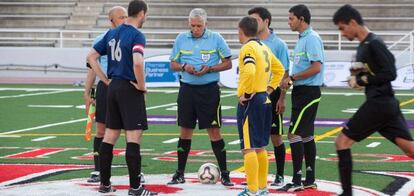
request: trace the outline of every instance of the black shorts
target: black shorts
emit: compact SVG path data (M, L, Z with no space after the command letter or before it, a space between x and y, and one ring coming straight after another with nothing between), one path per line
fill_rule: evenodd
M112 129L137 130L148 130L144 93L136 89L130 82L131 81L113 79L110 83L108 88L107 99L107 106L106 127Z
M292 107L291 120L289 130L290 133L303 137L314 136L314 124L321 95L320 86L294 86L292 92L292 98L291 96L292 103Z
M220 89L217 83L216 82L203 85L190 85L185 83L181 83L178 95L177 102L178 107L177 118L178 125L185 128L189 128L194 129L197 121L198 120L199 129L213 128L217 128L221 127L221 116L220 93Z
M96 98L95 97L96 103L96 112L95 116L96 122L102 123L105 124L107 107L107 91L108 87L106 84L101 81L99 81L97 85Z
M281 90L278 86L269 96L269 97L272 103L272 126L270 134L273 135L283 135L283 115L281 114L277 114L276 111L276 106L279 99L281 92Z
M395 138L398 137L403 138L407 140L413 140L408 128L407 124L400 110L399 103L394 97L388 97L382 98L369 99L365 102L361 106L348 122L342 131L345 135L354 140L358 142L366 138L372 134L377 131L383 136L394 143L395 143Z

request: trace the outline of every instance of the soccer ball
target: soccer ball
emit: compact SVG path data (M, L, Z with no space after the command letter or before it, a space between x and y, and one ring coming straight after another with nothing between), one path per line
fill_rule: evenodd
M198 177L199 181L203 184L215 184L220 178L220 171L218 167L215 164L211 163L206 163L202 165L201 165L198 171Z

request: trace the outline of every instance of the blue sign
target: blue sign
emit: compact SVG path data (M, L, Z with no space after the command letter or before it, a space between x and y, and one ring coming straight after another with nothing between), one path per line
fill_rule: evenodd
M160 61L146 61L145 64L146 82L178 82L178 72L175 72L170 69L170 62Z

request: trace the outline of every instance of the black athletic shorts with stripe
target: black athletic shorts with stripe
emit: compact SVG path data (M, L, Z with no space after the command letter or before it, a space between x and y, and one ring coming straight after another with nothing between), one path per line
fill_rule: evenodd
M272 122L271 135L283 135L283 114L277 114L276 111L276 106L278 101L281 94L281 90L278 86L269 96L270 101L271 99L272 105Z
M182 83L180 85L177 101L178 108L177 117L177 122L180 127L189 128L194 129L198 120L199 129L213 128L217 128L221 127L221 114L220 93L220 89L216 81L215 83L211 83L203 85L193 85Z
M144 93L142 91L138 91L129 81L125 80L112 79L110 83L108 88L107 99L107 106L106 127L112 129L137 130L148 130Z
M106 121L107 101L107 92L108 86L104 83L101 81L99 81L97 85L96 98L95 97L96 103L96 117L95 115L96 122L103 123L104 125Z
M375 132L379 132L383 136L395 144L395 138L398 137L408 140L412 141L413 140L406 122L401 112L398 100L393 97L378 97L376 98L367 99L361 106L348 122L342 131L345 135L354 140L358 142L366 138Z
M321 99L321 92L319 86L294 86L292 92L291 100L292 102L292 109L291 120L289 128L289 132L292 134L301 136L302 137L308 137L314 135L314 124L320 99Z

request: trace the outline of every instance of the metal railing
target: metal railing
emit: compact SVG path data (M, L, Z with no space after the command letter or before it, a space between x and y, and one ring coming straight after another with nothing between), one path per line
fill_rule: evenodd
M72 30L50 29L12 29L0 28L0 33L13 33L17 36L0 36L0 41L24 41L28 42L33 41L51 41L57 43L53 47L64 48L72 42L80 42L78 41L92 42L97 35L102 33L105 31L93 30ZM414 31L409 32L374 32L378 35L383 37L390 36L402 36L398 41L384 39L388 45L390 50L397 50L401 51L395 56L397 57L409 51L410 64L413 64L414 58ZM343 39L339 31L318 31L325 44L331 46L331 49L336 49L340 51L346 47L354 47L358 45L358 41L349 41ZM183 31L175 30L149 30L143 29L143 32L148 35L162 36L163 35L175 35ZM297 32L285 31L278 31L277 34L282 37L288 37L291 39L284 39L288 44L293 45L296 43ZM172 44L175 39L169 39L162 38L158 39L147 39L148 42L158 43L157 42ZM217 30L223 35L232 35L236 36L238 32L236 31L222 30L223 31ZM238 40L234 39L226 39L230 43L238 43ZM19 36L19 34L23 34L29 32L29 36ZM47 33L52 34L45 37L46 32Z

